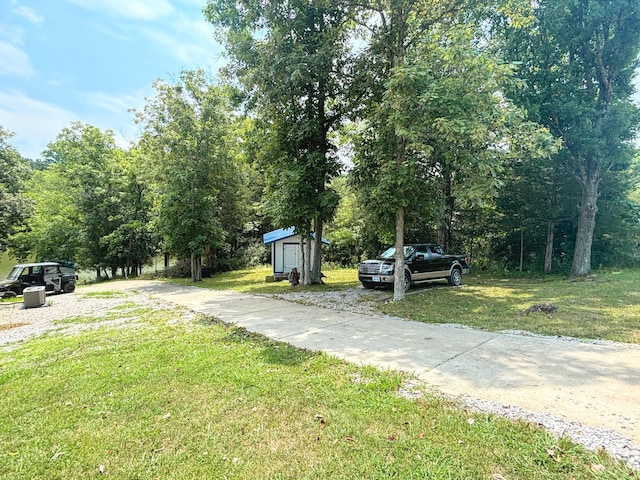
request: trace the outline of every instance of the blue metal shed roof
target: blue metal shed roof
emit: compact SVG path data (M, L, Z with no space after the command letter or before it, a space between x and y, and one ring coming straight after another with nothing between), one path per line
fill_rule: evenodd
M264 244L270 244L275 242L279 240L285 239L295 235L295 227L290 227L285 229L280 229L269 232L263 235ZM323 237L321 241L325 244L329 244L329 241Z

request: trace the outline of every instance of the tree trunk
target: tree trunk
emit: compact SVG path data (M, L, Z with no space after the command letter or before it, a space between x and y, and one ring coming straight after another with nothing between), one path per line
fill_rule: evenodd
M404 208L399 208L396 213L396 217L395 260L394 291L393 302L400 301L404 299L406 295L404 284L404 227L405 215Z
M445 252L450 252L452 248L452 228L455 205L455 199L452 193L452 181L450 172L446 164L444 164L442 174L441 189L443 201L443 207L437 233L437 243L442 246Z
M314 231L315 235L312 264L310 284L323 284L321 273L322 251L322 243L323 223L321 219L316 218L314 221Z
M600 179L597 175L585 179L581 182L582 190L581 205L580 205L575 247L572 266L570 271L570 275L575 276L586 276L591 270L591 252L597 212L597 201L600 195L598 190Z
M522 272L523 271L524 251L524 229L522 226L520 229L520 252L519 267L519 271Z
M304 276L304 285L309 285L311 282L311 238L305 238L304 241L303 255L306 261L303 266Z
M198 282L202 280L202 267L201 256L193 252L192 251L191 258L191 274L193 282Z
M300 277L299 282L303 285L307 285L307 278L305 268L307 260L305 253L305 239L303 235L301 235L299 244L300 258L300 267L299 271Z
M210 268L212 268L213 260L212 262L213 256L210 245L206 245L205 248L205 267Z
M555 224L554 220L549 219L548 224L548 228L547 233L545 253L544 270L545 273L550 273L552 269L553 248L554 238L554 230Z

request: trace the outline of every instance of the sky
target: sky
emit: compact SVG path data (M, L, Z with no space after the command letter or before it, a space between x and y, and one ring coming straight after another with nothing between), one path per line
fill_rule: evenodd
M0 0L0 126L16 134L9 142L25 157L36 159L64 128L76 121L114 131L119 146L126 147L139 136L139 128L134 122L130 109L142 109L145 99L153 96L152 82L158 78L172 82L182 70L203 68L214 75L224 63L221 48L214 39L212 26L205 21L202 10L207 0ZM640 95L637 91L635 99L640 103Z
M212 26L205 21L202 10L207 0L0 0L0 126L16 135L9 141L23 157L36 159L64 128L76 121L114 131L119 145L125 147L138 137L139 128L133 121L132 108L142 109L145 99L153 96L152 82L157 79L172 81L184 70L202 68L214 75L224 63L221 47L214 39Z

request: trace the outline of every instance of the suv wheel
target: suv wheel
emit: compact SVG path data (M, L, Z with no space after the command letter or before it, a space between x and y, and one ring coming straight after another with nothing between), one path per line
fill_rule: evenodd
M72 283L70 282L63 285L63 289L64 293L72 293L75 289L75 283Z

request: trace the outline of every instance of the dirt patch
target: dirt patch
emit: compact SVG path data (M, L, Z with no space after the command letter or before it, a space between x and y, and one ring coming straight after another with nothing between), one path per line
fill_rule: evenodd
M27 325L26 323L10 323L6 324L0 324L0 331L9 330L13 328L16 328Z

